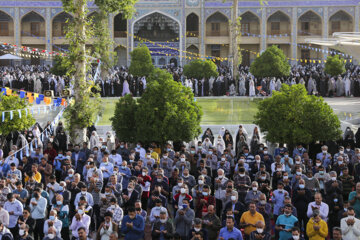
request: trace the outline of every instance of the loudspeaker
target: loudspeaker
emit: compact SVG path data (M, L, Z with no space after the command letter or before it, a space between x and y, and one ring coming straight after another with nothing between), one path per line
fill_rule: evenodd
M63 89L62 91L62 95L61 93L62 97L69 97L71 94L71 90L69 89Z
M44 92L44 96L47 97L54 97L54 93L53 90L45 90Z

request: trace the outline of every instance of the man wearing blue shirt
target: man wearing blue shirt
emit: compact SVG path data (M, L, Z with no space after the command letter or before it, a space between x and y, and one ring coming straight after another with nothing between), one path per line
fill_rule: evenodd
M144 235L144 229L145 225L144 220L141 216L136 214L135 210L132 206L128 211L128 215L126 215L123 219L121 226L121 233L125 235L125 240L138 240L143 239Z
M291 204L287 204L284 209L284 214L279 216L277 219L275 229L280 232L279 235L279 239L282 240L287 240L291 238L292 236L291 230L294 226L298 224L298 219L294 216L292 214L292 206Z
M235 221L233 217L229 216L226 219L226 226L220 229L219 240L227 240L232 239L236 240L240 240L244 239L242 237L241 231L235 227L234 226Z
M15 198L13 195L13 193L8 193L7 197L8 201L4 203L4 208L9 214L9 223L8 227L14 236L17 236L17 227L16 229L18 218L19 216L23 215L23 206L21 202L15 199Z

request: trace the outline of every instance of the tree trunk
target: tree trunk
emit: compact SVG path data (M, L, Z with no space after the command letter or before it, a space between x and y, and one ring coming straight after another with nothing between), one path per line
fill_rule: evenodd
M239 49L238 51L239 46L238 39L240 26L238 26L238 0L233 0L232 12L231 29L231 54L233 58L232 65L233 78L235 82L236 90L237 93L239 89L238 82L238 75L239 55Z
M78 55L74 63L76 70L74 77L74 94L75 106L77 105L81 106L83 99L84 89L83 89L86 84L86 66L87 62L86 57L86 21L85 8L87 8L87 0L74 0L75 5L76 9L74 13L74 18L76 22L74 32L77 39L75 47L78 49ZM83 139L86 134L82 134L86 130L83 126L74 124L75 130L72 134L73 143L81 143L85 141ZM81 108L78 109L81 111Z

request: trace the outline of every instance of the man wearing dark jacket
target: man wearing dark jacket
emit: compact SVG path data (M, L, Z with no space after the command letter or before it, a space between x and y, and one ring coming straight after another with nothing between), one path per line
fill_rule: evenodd
M171 222L169 220L168 222L167 213L168 212L162 211L160 213L160 219L154 223L152 233L152 239L156 240L161 239L162 236L163 238L164 239L172 239L174 234L174 228Z
M296 209L300 211L297 212L297 216L300 228L304 227L305 228L308 221L306 209L308 208L308 205L311 201L311 191L305 187L305 181L302 179L300 179L298 188L294 189L292 198L292 202Z

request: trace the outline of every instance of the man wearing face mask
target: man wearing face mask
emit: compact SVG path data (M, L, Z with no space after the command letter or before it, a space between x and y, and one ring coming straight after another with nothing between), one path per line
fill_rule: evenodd
M155 205L151 210L150 217L150 221L153 225L156 221L158 221L160 217L160 212L166 212L167 217L168 217L167 213L167 209L166 208L162 206L162 201L160 199L156 199L155 201Z
M19 229L19 238L20 236L19 240L33 240L33 239L29 234L29 226L26 224L22 224Z
M104 215L104 222L102 222L97 232L97 239L100 240L107 240L109 239L112 232L118 232L118 225L114 222L112 218L113 216L111 212L106 212Z
M359 239L360 237L360 220L355 217L355 212L353 208L352 207L348 207L347 212L348 216L346 217L341 219L340 225L341 227L341 231L343 235L343 239L346 240L350 240Z
M298 222L298 219L294 216L292 214L292 205L288 204L287 204L284 209L284 214L279 216L276 221L276 224L275 228L278 232L279 230L279 239L282 240L287 240L292 237L291 230Z
M267 231L265 231L265 226L264 222L260 221L259 220L256 224L256 230L251 233L250 236L249 240L259 240L257 239L266 240L271 240L272 238L271 234Z
M41 190L37 187L34 191L34 198L31 198L30 202L31 216L35 221L34 238L34 240L38 240L38 239L42 240L44 236L43 232L43 228L45 220L46 212L47 200L39 194Z
M94 206L94 202L92 194L87 191L87 188L85 184L83 183L81 183L80 186L81 192L77 193L75 198L74 205L74 206L78 206L80 199L81 196L85 197L87 201L90 206Z
M165 151L163 152L163 156L160 160L160 169L161 167L164 171L164 175L169 178L171 176L171 172L173 167L173 161L170 157L169 159L168 153L169 152Z
M89 229L91 221L91 217L86 214L85 213L85 207L84 205L80 205L74 217L73 217L71 222L70 229L72 232L72 236L76 238L79 237L78 232L79 229L83 227L84 229L85 227L86 234L89 234Z
M48 230L47 234L46 232L46 237L42 240L61 240L62 238L57 236L56 233L56 229L54 227L50 227Z
M45 229L43 229L45 236L48 231L50 227L54 227L55 229L55 233L57 237L61 238L62 221L60 221L57 217L57 211L55 210L51 210L49 215L49 219L45 221L44 228Z
M325 189L327 198L327 202L331 202L333 200L332 197L335 194L339 195L339 198L340 196L342 201L342 197L343 187L341 181L337 180L337 174L335 171L331 171L329 174L331 178L331 180L325 183Z
M80 151L80 147L77 143L77 145L75 145L74 152L73 152L71 157L72 163L73 166L74 164L77 173L82 173L82 171L86 161L86 157L84 152Z
M308 220L308 218L305 211L302 211L302 209L306 209L312 198L310 190L308 189L304 179L300 179L299 182L299 187L295 189L294 188L292 199L292 201L297 210L300 210L297 212L299 223L300 228L304 227L305 229L305 226Z
M201 232L202 236L203 236L203 240L208 240L208 233L206 229L202 227L202 220L200 218L196 218L195 217L194 222L192 230L191 228L188 234L188 239L192 239L195 235L196 234Z
M224 196L223 195L223 191L226 190L227 184L229 180L229 179L225 177L223 169L218 169L217 172L218 177L216 179L215 177L215 182L214 186L215 192L214 194L216 199L216 212L218 216L220 216L222 208L222 200Z
M253 181L251 185L251 190L247 192L245 199L245 204L247 205L254 201L256 201L257 202L261 194L260 190L259 192L258 189L258 183L255 181Z
M242 202L238 201L236 194L232 193L231 197L231 201L230 201L225 205L224 209L232 209L234 213L235 222L240 222L240 218L243 213L245 209L244 203L243 205Z
M182 204L176 212L176 215L174 220L174 224L176 231L180 236L182 240L186 240L187 239L187 235L192 226L192 223L194 219L195 215L194 211L190 207L190 200L189 198L185 198L182 200Z
M166 239L172 239L174 232L174 228L171 222L169 221L168 220L167 211L161 211L160 214L159 221L156 221L153 226L151 237L155 240Z
M288 240L303 240L303 238L301 238L301 233L300 228L296 227L293 227L291 230L292 237Z
M245 167L244 169L243 167L239 169L239 173L234 176L234 183L235 187L238 192L239 197L239 201L244 202L246 195L251 184L251 180L249 176L245 174Z
M215 200L214 196L211 195L211 191L209 186L208 185L204 185L202 189L202 193L198 195L197 194L196 205L196 217L201 218L205 216L208 212L208 206L211 205L215 205Z

